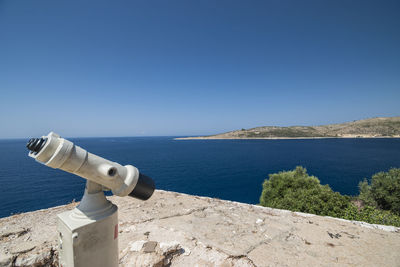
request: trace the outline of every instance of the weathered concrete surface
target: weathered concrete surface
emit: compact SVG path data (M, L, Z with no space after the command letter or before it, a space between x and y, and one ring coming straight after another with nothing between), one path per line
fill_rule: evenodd
M193 196L158 190L149 201L144 202L130 198L110 197L109 199L119 206L119 242L121 266L248 266L400 266L400 229L393 227L382 227L336 219L286 211L209 198ZM0 219L0 266L57 266L56 221L56 214L68 209L72 209L76 204L71 204L54 208L16 215Z

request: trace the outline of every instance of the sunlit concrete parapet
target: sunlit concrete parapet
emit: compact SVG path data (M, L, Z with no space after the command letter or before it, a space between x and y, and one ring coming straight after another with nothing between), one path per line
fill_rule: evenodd
M129 198L110 197L111 201L119 206L119 258L120 266L185 266L337 266L397 266L400 261L400 229L395 227L375 225L276 209L210 198L157 190L151 199L145 202ZM58 266L57 246L56 214L74 207L76 203L38 211L20 214L0 219L0 266Z

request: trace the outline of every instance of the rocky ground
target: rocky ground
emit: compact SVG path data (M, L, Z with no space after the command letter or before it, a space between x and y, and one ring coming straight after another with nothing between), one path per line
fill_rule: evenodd
M130 198L110 197L109 199L119 207L119 230L120 266L218 266L222 267L235 266L400 266L400 228L373 225L262 207L233 202L157 190L149 201L144 202ZM57 251L56 214L68 209L72 209L77 203L68 205L16 215L0 219L0 266L58 266Z

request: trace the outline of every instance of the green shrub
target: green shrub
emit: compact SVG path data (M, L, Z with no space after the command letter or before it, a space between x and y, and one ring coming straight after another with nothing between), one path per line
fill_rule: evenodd
M396 215L389 211L381 210L370 206L366 206L360 210L355 206L351 203L345 211L345 215L341 218L351 220L362 221L374 224L389 225L400 227L400 216Z
M359 182L358 186L360 194L358 194L360 195L356 198L362 201L363 205L375 207L377 207L377 204L372 195L371 191L371 187L368 183L367 179L365 179L361 182Z
M363 201L365 205L376 207L385 210L389 210L396 214L400 215L400 169L393 168L386 172L380 172L372 176L371 182L370 186L367 181L360 182L359 186L360 192L359 199Z
M318 215L339 217L343 215L350 202L350 198L346 196L343 196L336 192L333 192L328 185L321 185L319 179L313 176L309 176L305 168L301 167L296 167L296 169L292 171L279 172L278 174L271 174L268 179L264 181L262 194L260 198L260 204L264 206L316 214Z
M359 209L355 205L351 203L351 197L342 195L334 191L327 185L321 185L319 179L316 177L308 175L306 169L302 167L297 167L292 171L286 171L268 175L270 179L266 179L263 184L263 188L260 200L260 205L270 207L315 214L325 216L337 217L350 220L362 221L375 224L392 225L400 227L400 216L394 213L399 206L399 198L400 188L399 183L400 169L392 169L388 172L382 172L378 173L373 176L371 185L365 180L359 184L360 195L353 200L361 200L365 206ZM386 208L394 211L382 210L378 207Z

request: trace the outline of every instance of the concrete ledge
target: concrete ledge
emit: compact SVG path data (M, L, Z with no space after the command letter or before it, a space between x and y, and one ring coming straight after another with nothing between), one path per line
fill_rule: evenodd
M121 266L301 266L400 266L400 229L395 227L375 225L276 209L210 198L157 190L151 199L145 202L131 198L109 197L119 208L119 242ZM56 214L75 207L76 202L68 205L16 215L0 219L0 266L58 266L57 253Z

